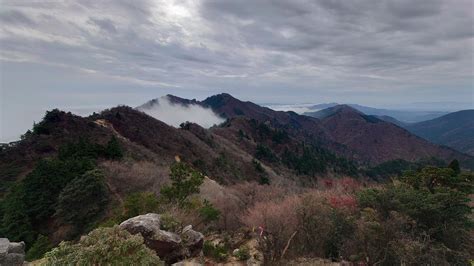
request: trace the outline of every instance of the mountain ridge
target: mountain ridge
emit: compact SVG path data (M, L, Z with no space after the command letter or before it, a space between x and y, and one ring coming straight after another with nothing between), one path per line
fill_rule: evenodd
M275 111L269 108L260 106L248 101L241 101L229 94L224 93L211 96L202 101L193 100L191 104L197 104L211 109L216 113L227 119L244 116L262 122L268 123L274 127L284 129L300 140L309 140L316 139L326 148L333 151L337 154L352 160L362 161L371 165L381 163L389 160L402 159L412 161L433 156L448 160L459 157L461 161L470 160L470 156L458 152L450 148L439 146L416 136L399 126L385 121L378 116L366 114L349 105L338 105L319 111L325 114L318 119L304 115L299 115L290 111ZM348 136L340 132L354 132L355 127L360 134L358 139L353 136ZM191 103L188 99L180 102ZM330 118L337 114L337 119ZM355 143L356 138L359 143Z
M450 113L441 117L426 121L406 125L405 128L411 132L435 143L448 146L471 155L474 155L474 109L470 109Z
M449 113L450 112L445 111L441 111L411 110L413 111L405 110L396 110L376 108L357 104L349 104L327 103L322 104L318 104L308 108L311 110L312 109L315 111L310 111L303 114L315 117L324 116L320 112L328 108L334 107L340 105L347 105L365 114L383 117L385 116L390 117L399 121L402 123L414 123L432 119L436 118Z

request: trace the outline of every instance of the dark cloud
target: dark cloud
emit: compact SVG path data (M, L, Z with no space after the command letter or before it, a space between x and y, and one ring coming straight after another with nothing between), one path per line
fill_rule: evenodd
M441 13L441 9L443 4L443 2L439 0L425 1L396 0L398 1L389 1L387 4L387 11L391 14L401 19L413 19L438 15Z
M96 25L106 32L110 34L114 34L117 33L117 30L112 20L105 18L107 19L94 18L90 18L89 21L94 24Z
M21 26L23 25L30 26L34 24L34 22L23 13L17 10L0 10L0 23L8 25L16 25Z

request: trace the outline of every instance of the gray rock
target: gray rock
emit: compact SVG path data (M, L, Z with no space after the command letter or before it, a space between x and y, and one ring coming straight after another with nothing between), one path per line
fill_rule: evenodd
M129 219L121 223L120 226L121 228L126 230L133 234L140 233L144 237L150 237L154 235L156 231L160 230L161 218L159 214L152 213L148 213L148 214L136 216Z
M168 263L173 263L185 257L186 253L183 249L181 238L177 234L159 229L160 227L161 218L159 214L150 213L148 214L142 215L131 218L121 223L120 227L126 230L132 234L141 234L147 247L155 251L157 255Z
M14 266L19 265L23 265L24 263L25 257L25 253L24 249L25 247L25 243L23 242L11 242L6 238L0 238L0 265L10 265Z
M193 257L199 255L202 249L204 241L204 236L202 233L195 231L192 229L192 225L187 225L182 231L181 237L182 237L184 244L184 245L187 249L189 253L189 255L187 256Z
M12 253L23 254L24 256L25 252L25 243L23 242L15 243L17 242L10 242L10 244L8 248L8 253Z
M10 242L7 238L0 238L0 252L1 254L9 252L8 251L8 250Z
M158 256L169 264L174 263L188 257L193 257L200 254L204 243L204 235L199 232L193 230L191 225L185 227L182 231L181 235L172 232L166 231L160 229L161 223L161 215L153 213L150 213L133 217L121 223L119 227L133 234L141 234L147 247L155 251Z

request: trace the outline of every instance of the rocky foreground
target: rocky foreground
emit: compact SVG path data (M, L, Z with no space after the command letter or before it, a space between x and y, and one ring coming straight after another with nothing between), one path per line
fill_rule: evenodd
M177 233L161 230L161 215L153 213L149 213L147 214L138 216L128 219L120 224L120 228L124 229L133 234L141 234L147 247L155 251L157 255L167 263L174 263L185 258L199 255L202 249L204 241L204 235L199 232L193 230L191 225L185 227L179 234Z
M6 238L0 238L0 265L7 265L11 266L22 265L24 264L25 256L25 243L23 242L11 242Z

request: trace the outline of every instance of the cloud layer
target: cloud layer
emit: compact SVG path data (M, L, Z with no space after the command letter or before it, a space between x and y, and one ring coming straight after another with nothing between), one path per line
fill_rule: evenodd
M261 102L295 103L300 102L351 102L369 105L378 105L425 101L473 101L474 14L472 0L440 0L422 1L400 0L318 0L314 1L298 0L141 0L131 1L125 0L29 1L3 0L0 9L0 56L2 97L8 100L2 116L10 116L19 110L10 100L20 98L23 105L43 107L70 105L139 104L138 97L143 101L168 93L185 97L204 97L217 92L229 92L240 98Z
M225 121L225 119L221 118L210 109L201 106L196 104L191 104L185 105L177 103L172 103L167 95L159 98L152 104L147 104L137 108L138 109L157 119L175 127L179 127L182 122L193 122L205 128L209 128L215 125L219 125Z
M3 61L32 62L69 68L87 73L128 81L141 85L177 88L221 86L231 89L243 85L303 89L375 90L469 85L472 77L473 16L471 0L437 0L429 1L387 0L376 1L368 0L351 1L337 0L305 1L267 0L213 1L209 0L199 1L186 0L180 1L101 1L82 0L78 1L3 1L0 19L2 26L0 33L2 46L1 57Z

